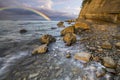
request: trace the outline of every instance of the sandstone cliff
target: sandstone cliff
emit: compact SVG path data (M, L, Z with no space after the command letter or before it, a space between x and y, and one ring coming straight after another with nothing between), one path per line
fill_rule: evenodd
M82 8L78 18L78 20L82 18L83 19L87 19L100 20L112 22L116 23L120 23L120 0L86 0L86 2Z

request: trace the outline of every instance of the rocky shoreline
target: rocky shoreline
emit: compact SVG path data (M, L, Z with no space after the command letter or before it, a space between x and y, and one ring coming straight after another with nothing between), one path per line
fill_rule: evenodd
M8 74L3 74L1 78L1 80L62 80L60 79L67 80L119 80L120 78L120 65L119 60L120 56L119 51L119 44L120 38L119 34L120 28L115 24L108 23L102 24L104 23L94 22L87 21L82 22L81 20L82 26L79 26L79 22L76 27L73 25L68 27L62 28L61 32L62 36L58 35L60 36L55 37L56 41L51 35L44 36L44 35L39 39L32 40L28 42L29 41L25 41L18 43L17 42L15 46L13 42L13 46L15 47L15 50L9 52L8 54L10 53L19 52L21 51L28 55L20 60L12 66L9 66L11 70L10 70ZM40 43L41 40L43 44L44 43L49 44L49 45L45 45ZM33 53L35 50L35 55L32 55L32 51ZM47 52L46 46L47 46L48 50ZM71 44L69 45L64 45L66 44ZM7 47L10 48L10 46ZM72 37L67 37L70 36ZM37 50L37 55L36 53Z

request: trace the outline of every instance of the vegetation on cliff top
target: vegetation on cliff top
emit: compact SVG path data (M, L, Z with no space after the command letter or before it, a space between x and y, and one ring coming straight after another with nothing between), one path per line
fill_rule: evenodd
M93 0L83 0L82 4L82 8L87 2L89 3Z

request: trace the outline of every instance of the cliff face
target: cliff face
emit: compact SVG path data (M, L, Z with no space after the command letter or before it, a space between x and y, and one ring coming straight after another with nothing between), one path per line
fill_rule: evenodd
M84 19L90 19L101 20L108 21L116 23L120 22L120 0L88 0L84 5L82 9L81 10L78 20L81 18Z

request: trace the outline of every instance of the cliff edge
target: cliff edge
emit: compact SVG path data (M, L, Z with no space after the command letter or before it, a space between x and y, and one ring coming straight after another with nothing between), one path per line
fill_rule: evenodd
M79 22L79 19L86 19L99 20L111 22L116 23L120 23L120 0L84 0L85 2L81 10L79 15L78 20Z

